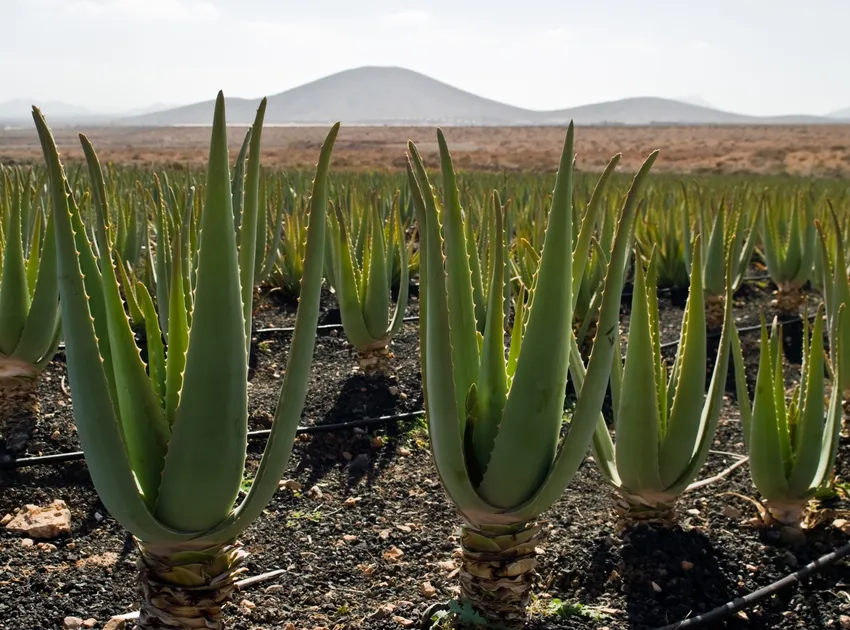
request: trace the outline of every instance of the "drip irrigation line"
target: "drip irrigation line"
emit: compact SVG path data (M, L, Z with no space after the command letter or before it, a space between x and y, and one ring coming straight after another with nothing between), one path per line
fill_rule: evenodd
M778 580L769 585L743 596L730 601L706 613L658 628L657 630L681 630L700 627L719 621L735 613L750 607L791 585L798 584L811 575L835 563L850 554L850 544L846 544L838 549L822 556L797 571Z
M258 329L254 331L254 334L280 333L292 333L296 329L293 327L274 327L272 328L268 328ZM318 325L316 328L317 331L342 329L344 325L340 324L330 324ZM403 318L403 322L415 322L419 320L418 314L413 316L408 316Z
M352 428L374 426L382 424L389 424L425 415L424 409L415 411L373 418L367 417L331 424L300 427L296 430L296 435L340 431ZM7 461L0 461L0 470L13 470L36 465L48 465L83 460L85 455L82 451L70 452L24 458ZM267 437L272 430L258 430L247 433L249 440ZM749 332L760 331L761 325L738 328L738 334ZM679 345L680 339L671 341L660 344L660 348L665 349ZM778 322L780 326L802 321L802 316ZM721 336L721 331L710 331L705 335L709 338L716 338ZM271 332L287 332L293 329L264 329ZM419 318L414 316L404 319L408 321ZM813 319L816 315L810 315L807 319ZM332 327L338 325L327 325Z
M384 424L395 423L423 416L425 413L423 409L399 414L382 416L373 418L367 417L330 424L298 427L295 435L340 431L353 428L373 426ZM7 461L0 461L0 470L13 470L38 465L56 464L85 459L83 451L70 452L23 458ZM248 440L254 440L268 437L271 432L270 429L247 432Z

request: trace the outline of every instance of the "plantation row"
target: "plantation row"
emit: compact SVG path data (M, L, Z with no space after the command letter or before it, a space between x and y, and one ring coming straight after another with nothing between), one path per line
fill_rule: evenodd
M460 607L495 622L517 627L525 621L542 531L538 519L562 494L589 451L617 497L622 520L673 523L677 498L695 483L713 442L730 364L734 372L751 477L766 507L765 521L799 529L814 495L830 491L842 420L842 401L850 392L850 321L843 310L850 297L847 248L849 188L839 183L721 179L687 181L650 176L655 151L632 178L616 173L617 155L600 176L574 172L574 129L570 125L556 177L455 174L445 137L438 131L440 169L432 172L410 142L406 174L345 175L330 169L338 124L327 134L314 175L268 172L260 164L264 101L231 170L228 154L223 96L218 95L207 173L142 171L103 166L84 135L85 165L64 168L46 121L36 108L33 116L44 151L44 169L3 168L0 302L0 429L37 418L37 379L63 340L75 420L91 479L107 511L136 538L144 564L139 628L223 627L221 611L246 556L237 539L269 503L286 468L306 395L323 283L336 295L345 335L367 372L392 372L390 345L402 324L412 279L418 276L422 381L433 458L448 497L461 518ZM299 300L296 322L274 421L260 467L241 503L248 425L248 373L253 311L271 290ZM806 286L823 296L811 324L804 318L803 371L789 399L786 393L780 328L762 323L758 378L751 398L731 299L755 266L763 268L777 288L774 305L778 314L798 314ZM664 287L689 289L680 339L672 367L662 359L657 291ZM625 284L633 285L627 343L623 348L618 331ZM565 423L567 381L577 393ZM600 412L609 393L614 414L606 420ZM709 355L710 331L720 332L715 354ZM714 368L706 389L706 365Z

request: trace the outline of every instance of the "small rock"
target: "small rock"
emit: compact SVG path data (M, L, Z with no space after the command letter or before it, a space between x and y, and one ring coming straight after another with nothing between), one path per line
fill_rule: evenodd
M115 616L110 619L104 626L103 630L123 630L126 626L126 620L121 616Z
M390 603L385 603L378 607L378 608L372 615L372 617L377 619L389 617L395 610L395 606Z
M316 499L320 499L324 496L320 488L316 485L317 486L313 486L308 492L308 495Z
M249 614L251 610L255 608L256 604L246 599L240 601L238 608L242 614Z
M32 539L28 538L23 538L20 543L22 547L33 547L35 543Z
M25 506L5 525L6 529L13 533L23 534L32 538L53 538L62 534L70 533L71 517L70 511L63 500L55 500L45 508L30 504Z
M653 581L652 580L651 585L653 590L657 593L661 593L662 591L661 587L655 582Z
M423 595L427 598L433 597L436 593L436 588L429 582L431 581L427 581L422 584L420 588Z
M695 508L687 509L686 513L693 516L699 516L700 514L700 510Z
M11 514L5 514L0 521L0 526L6 526L13 518Z
M758 572L758 567L754 565L748 564L746 564L745 567L749 573L754 573Z
M85 620L84 620L82 625L86 628L93 628L96 624L97 626L97 620L94 618L89 618Z
M838 518L833 521L832 526L841 531L845 533L850 533L850 524L847 520L842 518ZM2 524L2 521L0 521L0 524Z
M50 437L51 440L57 440L60 438L61 434L59 430L54 430Z
M296 630L296 626L293 623L289 622L284 626L284 629L282 630ZM332 331L332 333L334 332L336 331Z
M691 562L684 560L681 563L682 570L689 571L694 568L694 564Z
M282 480L279 483L279 488L286 488L292 490L296 492L300 491L302 488L302 484L292 479Z
M399 562L405 553L400 549L393 545L386 551L383 554L384 559L392 563Z
M742 514L741 510L735 507L730 505L726 505L723 509L723 515L731 519L737 519L741 518Z
M361 497L349 497L344 501L343 506L347 508L351 508L357 505L357 504L361 499Z
M386 443L385 439L381 436L374 436L370 442L371 447L375 449L384 447Z
M846 629L850 629L850 615L840 615L839 620L839 621L841 628Z
M356 541L357 540L357 536L349 534L347 534L343 536L343 540L348 543L352 543Z
M275 592L278 591L283 590L283 585L279 584L274 584L269 586L264 589L264 592L269 593Z
M408 525L397 525L396 528L405 533L410 533L412 532L412 528Z
M342 453L343 460L350 461L353 459L353 455L349 452L346 451Z
M399 455L403 457L407 457L411 455L411 451L407 448L403 447L399 447L397 451Z
M65 545L65 549L70 550L75 550L76 548L76 543L72 541L70 542L69 542Z
M397 396L399 394L399 390L397 386L392 386L388 388L388 392L393 396Z
M99 522L103 521L104 517L99 512L95 512L94 515L95 520L98 522Z
M398 616L394 616L393 621L406 628L414 625L415 621L404 617Z
M67 630L76 630L82 627L83 623L83 618L70 616L64 618L63 623L63 628Z
M438 561L437 566L441 569L447 571L451 571L455 569L455 563L449 559L445 561Z
M56 546L50 543L43 543L43 542L37 544L37 548L40 550L48 553L56 550L57 548Z
M390 534L390 530L388 529L382 529L378 534L379 538L383 540L387 540L389 538Z
M744 621L749 621L749 618L743 609L742 611L738 611L735 616Z
M357 567L364 575L369 576L375 572L377 564L366 564L362 563L357 565Z

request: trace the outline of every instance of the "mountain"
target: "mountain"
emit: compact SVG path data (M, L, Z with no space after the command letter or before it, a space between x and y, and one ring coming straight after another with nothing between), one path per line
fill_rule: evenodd
M57 101L44 101L40 102L36 99L26 99L21 98L7 101L0 103L0 120L31 120L32 105L36 103L43 112L50 112L51 116L58 118L64 118L87 117L91 115L91 112L84 108Z
M266 124L328 124L339 120L345 124L431 124L435 123L468 124L512 124L533 122L535 114L527 110L480 97L413 71L395 67L362 67L333 74L269 97L265 117ZM150 115L126 118L122 123L136 125L182 125L209 124L213 117L214 99ZM261 99L228 98L227 103L227 119L234 124L251 124Z
M850 120L850 107L844 109L833 112L828 115L829 118Z
M563 125L573 120L580 125L686 125L836 124L836 116L846 115L850 119L850 111L837 112L830 117L798 115L766 117L750 116L719 110L710 106L697 95L674 100L654 97L636 97L552 111L535 111L509 105L468 92L414 71L402 68L369 66L342 71L268 97L265 123L269 125L328 125L338 120L347 125ZM39 103L52 124L100 124L130 126L206 126L212 123L214 99L188 105L176 107L160 103L123 114L96 113L60 103ZM227 101L227 116L229 124L248 125L252 123L260 100L230 97ZM0 105L0 121L29 119L30 102L20 100Z
M338 120L345 124L377 125L398 124L487 125L567 124L572 119L578 124L597 125L604 124L637 125L660 124L815 124L835 121L824 117L805 116L756 117L736 114L678 100L649 97L630 98L554 111L535 111L512 106L475 95L417 72L397 67L362 67L336 73L269 97L265 118L266 125L327 125ZM116 124L142 126L210 125L215 101L210 100L186 106L120 120ZM227 117L230 124L248 125L252 123L260 99L227 98Z

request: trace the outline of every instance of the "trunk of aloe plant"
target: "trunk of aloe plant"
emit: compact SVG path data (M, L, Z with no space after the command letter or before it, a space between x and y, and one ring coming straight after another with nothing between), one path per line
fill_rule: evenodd
M536 549L542 538L542 527L533 521L510 526L491 526L476 528L468 524L463 526L461 532L462 566L460 570L461 601L468 604L484 617L497 624L509 627L522 627L525 621L533 583L536 577Z
M768 525L780 525L800 529L802 524L804 516L809 500L789 501L770 501L766 500L763 502L767 513L762 517Z
M771 303L772 307L781 315L790 316L794 316L799 315L799 311L803 300L803 296L799 287L779 287L774 293L774 298Z
M25 451L28 443L36 427L39 411L37 392L38 381L36 376L28 377L6 378L0 377L0 436L7 456L15 456Z
M718 331L722 329L725 312L724 297L706 292L704 297L705 301L706 325L706 329L714 331Z
M137 561L142 599L141 607L135 630L168 630L201 628L207 630L221 630L225 627L222 615L222 607L229 601L234 590L236 576L247 569L239 568L247 555L238 542L195 549L190 545L178 545L171 547L163 545L147 545L137 540L141 558Z
M677 497L661 493L653 495L648 493L632 494L624 490L620 490L614 494L615 509L620 527L625 528L642 523L650 523L665 526L672 526L678 521L675 507Z
M386 341L381 341L368 348L361 348L359 351L359 367L366 375L391 375L393 371L390 361L394 356L388 346Z

